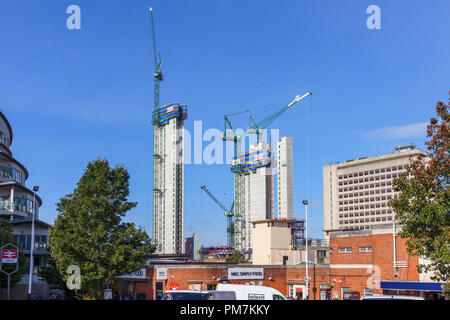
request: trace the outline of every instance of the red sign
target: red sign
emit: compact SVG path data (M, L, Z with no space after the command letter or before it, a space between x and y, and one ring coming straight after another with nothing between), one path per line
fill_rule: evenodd
M18 254L16 249L3 249L2 252L2 263L17 263L17 258Z
M171 282L169 285L169 289L172 290L179 290L179 284L176 282Z

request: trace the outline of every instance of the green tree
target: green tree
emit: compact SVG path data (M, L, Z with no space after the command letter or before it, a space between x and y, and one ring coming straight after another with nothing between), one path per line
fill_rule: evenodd
M436 108L437 118L432 118L427 128L427 138L431 139L425 142L430 153L428 158L419 157L410 159L410 164L408 168L408 174L394 180L393 185L396 191L400 191L399 199L393 199L390 203L395 213L396 220L402 227L400 236L407 239L408 253L429 259L430 264L419 264L418 271L423 272L430 271L433 275L431 279L444 282L444 293L450 296L450 199L449 190L450 164L449 152L450 148L449 107L442 102L438 102Z
M45 266L41 266L41 267L38 271L38 275L41 279L45 280L51 289L59 289L66 290L67 288L66 284L63 279L60 272L59 271L53 258L50 256L47 260Z
M11 224L6 220L0 218L0 247L6 244L10 243L17 246L17 243L13 234L13 229ZM23 253L19 249L19 268L17 272L11 275L10 280L10 285L11 287L21 279L23 275L27 270L26 263L26 259ZM0 288L2 289L7 288L7 275L1 272L0 273ZM3 269L8 272L12 272L16 268L16 264L3 264Z
M49 232L48 242L56 267L65 282L71 275L66 272L68 267L72 265L79 266L81 273L81 287L76 293L84 299L101 299L105 288L109 286L117 276L133 272L147 266L146 262L149 256L155 249L145 231L131 223L123 223L122 219L127 211L135 207L136 203L126 201L129 194L129 175L126 169L120 165L110 169L108 161L98 159L89 163L74 192L63 197L57 204L58 217Z
M226 262L239 263L244 263L248 262L241 253L235 250L233 254L230 256L226 258Z
M59 289L65 291L65 300L72 300L74 297L74 292L67 287L66 283L63 278L56 265L55 260L50 255L46 261L46 265L39 268L38 272L38 276L45 281L49 285L50 289Z

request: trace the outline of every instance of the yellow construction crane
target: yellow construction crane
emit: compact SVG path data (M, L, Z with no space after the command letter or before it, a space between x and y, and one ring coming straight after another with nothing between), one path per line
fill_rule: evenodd
M199 240L196 234L194 232L193 237L194 238L196 239L196 260L200 260L199 251Z

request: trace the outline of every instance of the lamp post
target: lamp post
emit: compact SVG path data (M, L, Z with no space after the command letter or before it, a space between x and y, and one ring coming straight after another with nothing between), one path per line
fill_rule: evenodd
M303 200L303 205L305 205L305 229L306 233L305 237L306 249L306 275L305 279L306 287L306 300L309 300L309 291L308 264L309 264L308 257L308 231L307 216L308 206L308 202L307 200Z
M28 286L28 297L29 301L31 299L32 283L34 264L34 255L33 257L35 242L35 222L36 204L35 193L39 190L39 186L34 186L33 189L33 198L32 219L32 223L31 238L30 259L29 279Z

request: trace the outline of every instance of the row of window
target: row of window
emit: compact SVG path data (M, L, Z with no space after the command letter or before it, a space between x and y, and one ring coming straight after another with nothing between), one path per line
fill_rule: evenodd
M392 210L390 209L388 210L380 210L374 211L358 212L360 213L356 212L355 213L351 212L348 214L341 214L340 213L339 218L344 218L356 216L355 217L361 216L378 215L392 214Z
M7 180L13 180L21 184L23 184L23 173L13 168L8 167L0 166L0 178L3 178Z
M370 178L361 179L357 180L353 180L353 182L350 181L348 184L354 184L368 183L368 182L384 180L388 179L394 179L403 175L405 174L396 174L390 175L390 174L386 176L379 176ZM339 192L345 192L354 190L363 189L363 187L361 186L354 186L356 187L349 186L351 187L339 188ZM347 183L343 182L339 182L340 187L341 185L347 185Z
M17 242L17 244L20 250L31 250L31 235L29 234L21 234L19 235L15 235L15 238ZM34 250L40 251L44 251L47 250L47 236L45 235L35 235L35 243Z
M392 219L392 217L388 216L390 217L381 217L361 219L347 220L343 220L339 221L339 224L351 224L375 222L387 221L391 221Z
M371 208L376 208L387 207L387 203L385 201L384 203L380 203L367 205L354 206L346 207L340 207L339 210L340 212L344 211L361 210ZM375 200L374 199L376 198L370 198L370 202L374 202ZM364 202L369 202L369 198L366 198L366 200ZM381 201L379 199L375 201ZM362 202L364 201L360 201Z
M406 169L406 166L400 165L398 166L396 166L378 169L371 170L362 172L339 175L339 180L356 177L366 176L370 174L370 175L382 173L387 172L395 171L399 170Z
M359 189L364 189L375 188L386 187L386 186L390 187L392 184L391 180L386 183L376 184L362 186L361 185ZM363 196L363 194L361 191L360 193L356 192L357 193L351 193L339 194L339 199L345 198L349 198L354 197ZM388 188L389 189L381 189L379 190L381 194L382 193L391 192L392 189Z
M359 189L362 189L361 185L362 183L366 183L366 189L369 188L367 185L370 182L380 181L380 179L367 179L369 180L365 181L358 182L358 180L350 181L347 184L347 181L341 182L339 182L339 186L349 185L353 184L358 185L353 189L357 190L359 186ZM392 179L388 179L387 182L388 186L392 184ZM399 174L398 177L399 177L403 174ZM381 185L385 185L385 182L381 182L384 184ZM373 188L373 183L372 186ZM351 188L350 186L349 188ZM396 176L397 178L397 175Z
M390 195L391 189L386 189L388 190L382 189L384 190L376 190L376 192L372 191L358 194L362 197L363 196L374 195L382 193L389 193L389 195L385 196L385 195L378 197L375 198L375 201L380 201L389 200L393 197ZM369 201L363 201L366 199L351 199L349 200L339 201L339 205L346 205L348 204L368 202Z
M338 248L338 252L341 253L348 253L352 252L352 247L344 247L342 248ZM372 247L368 246L366 247L359 247L359 252L372 252Z
M370 229L371 229L371 226L369 225L355 226L352 225L348 226L340 226L340 230L343 231L359 230Z
M0 142L1 142L5 145L9 146L9 139L4 133L0 131Z
M33 201L31 200L24 199L18 198L14 198L14 210L22 212L31 213L33 213ZM0 210L11 210L11 204L9 200L9 197L4 196L0 196Z

